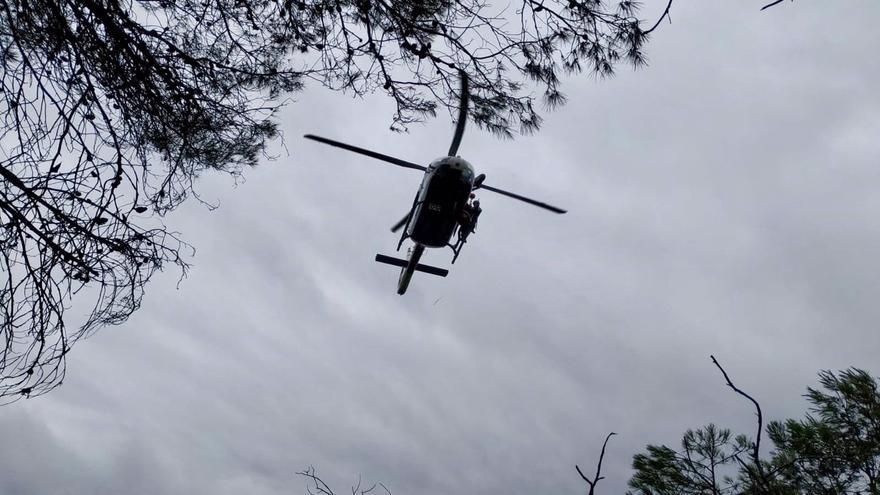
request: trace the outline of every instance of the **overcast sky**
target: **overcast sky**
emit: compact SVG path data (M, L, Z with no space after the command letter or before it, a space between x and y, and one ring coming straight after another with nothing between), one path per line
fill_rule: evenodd
M565 207L571 212L561 217L496 195L483 194L480 226L446 279L417 274L406 297L396 295L397 270L373 261L375 253L393 254L397 239L387 229L405 213L421 175L300 138L305 133L325 135L425 164L445 152L453 129L446 115L402 135L390 132L391 102L380 95L359 101L315 87L299 94L281 114L287 152L249 172L243 185L210 176L202 184L202 195L221 204L215 212L190 203L167 220L198 249L190 276L176 288L177 272L155 278L140 310L123 326L106 328L73 348L64 385L48 395L0 408L0 494L302 494L306 481L294 473L311 465L341 494L359 479L382 482L395 494L583 494L575 463L593 469L605 433L618 432L609 445L600 493L623 493L633 456L649 442L676 445L683 431L712 421L751 434L754 411L727 388L708 356L715 353L738 385L760 400L768 419L798 416L806 407L801 395L819 370L860 366L880 375L880 193L879 2L786 2L761 13L759 1L705 0L679 3L647 47L650 67L600 82L584 76L565 80L570 104L549 115L540 134L506 142L470 128L459 151L494 185ZM425 262L447 268L451 252L431 251ZM663 6L648 1L642 15L653 18Z

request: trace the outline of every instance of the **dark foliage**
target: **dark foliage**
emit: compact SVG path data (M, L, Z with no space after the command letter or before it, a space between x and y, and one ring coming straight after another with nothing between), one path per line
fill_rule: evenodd
M769 423L767 431L769 437L777 447L772 461L781 479L799 493L829 493L842 494L855 493L880 494L880 394L876 380L863 370L853 368L836 373L824 371L819 374L819 381L824 390L809 388L805 397L811 403L810 411L804 419Z
M170 265L186 271L181 238L164 226L160 217L194 194L194 181L206 170L238 175L258 161L268 140L278 133L272 117L281 95L300 89L306 80L358 95L381 89L396 101L394 128L435 114L439 107L456 108L458 71L466 71L472 83L471 120L500 135L537 129L540 121L532 94L536 87L550 107L565 101L559 90L560 73L585 71L608 76L621 61L637 66L645 61L641 50L648 34L668 12L647 29L635 18L638 2L624 0L610 7L596 0L527 0L501 8L476 0L121 0L0 0L0 263L4 276L0 285L0 396L9 399L43 393L60 383L71 344L101 326L124 322L140 305L145 284L156 271ZM84 321L68 322L66 311L74 301L94 304Z
M647 445L647 453L634 455L633 466L636 473L630 480L630 487L643 494L721 494L736 493L725 467L749 450L750 446L745 436L733 437L730 430L718 428L713 423L697 430L689 430L683 435L680 451L666 446Z
M811 406L805 419L770 422L765 431L775 448L763 459L756 447L758 443L744 435L733 437L730 431L710 425L695 431L687 430L679 450L664 446L648 445L645 452L634 456L633 467L636 472L629 483L634 493L646 495L685 494L757 494L768 495L823 494L880 494L880 396L876 380L865 371L854 368L836 373L823 370L818 378L824 390L809 388L806 397Z

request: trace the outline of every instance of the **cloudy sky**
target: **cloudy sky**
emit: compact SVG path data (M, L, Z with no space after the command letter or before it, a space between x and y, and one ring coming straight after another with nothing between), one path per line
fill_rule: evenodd
M407 210L420 175L299 138L305 132L341 139L422 163L444 154L452 129L445 116L402 135L387 131L393 108L381 95L358 101L314 87L298 95L280 116L287 139L277 159L252 170L237 188L227 178L205 178L202 195L221 204L216 212L190 204L168 219L198 249L190 276L176 288L177 273L156 277L139 312L122 326L107 328L74 348L65 385L48 395L0 408L0 494L302 494L306 481L294 473L311 465L341 494L359 479L383 482L394 494L573 494L585 491L573 465L594 466L605 433L617 431L606 457L601 493L621 493L630 475L630 458L648 443L676 444L683 430L713 421L749 433L754 428L750 405L727 389L708 357L715 353L739 385L760 400L769 419L800 415L806 405L800 395L818 370L860 366L880 375L880 260L880 119L878 2L788 2L762 13L758 1L705 0L675 4L671 24L658 29L648 48L650 67L600 82L586 77L565 81L570 104L547 116L542 133L506 142L470 128L460 152L495 185L566 207L571 213L560 217L499 196L483 195L481 225L447 279L417 275L406 297L395 295L396 269L371 261L377 252L392 254L397 240L387 229ZM446 267L451 253L428 252L426 262ZM654 17L663 6L648 1L643 15Z

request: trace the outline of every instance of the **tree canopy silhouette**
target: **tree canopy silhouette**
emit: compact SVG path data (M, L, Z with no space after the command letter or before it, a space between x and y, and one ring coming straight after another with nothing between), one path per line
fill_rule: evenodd
M561 74L584 71L609 76L620 61L638 66L645 62L642 49L648 35L669 12L669 6L649 25L637 20L638 2L622 0L611 6L597 0L527 0L496 8L481 0L133 0L0 0L0 263L4 276L0 283L0 396L7 400L44 393L60 383L72 343L103 325L123 323L139 306L145 284L161 267L174 266L186 271L182 238L163 224L161 217L195 194L194 182L203 172L218 171L237 176L257 162L267 144L278 132L273 116L284 93L301 89L307 80L356 95L381 90L397 103L391 126L398 130L443 108L455 110L458 72L465 71L471 82L471 120L502 136L540 126L534 95L535 88L550 107L565 101L559 87ZM92 304L88 317L74 323L65 318L75 296Z
M768 456L762 456L760 451L761 419L754 440L745 434L733 435L730 430L712 424L684 433L679 450L665 446L647 445L645 453L634 455L633 466L635 473L629 483L633 494L646 495L689 494L760 494L764 495L827 494L880 494L880 393L876 379L864 370L852 368L838 372L824 371L819 373L820 389L808 388L805 396L811 407L803 420L771 421L765 430L773 446Z

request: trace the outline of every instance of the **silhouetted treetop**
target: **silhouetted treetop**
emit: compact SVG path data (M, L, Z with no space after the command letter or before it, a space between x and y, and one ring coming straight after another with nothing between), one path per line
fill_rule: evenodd
M756 448L758 444L746 435L732 435L730 431L711 424L700 429L686 431L678 450L666 446L647 445L646 452L633 456L634 474L629 483L633 494L649 495L682 494L750 494L773 495L818 494L880 494L880 394L876 379L864 370L852 368L838 372L823 371L818 374L822 389L808 388L805 396L810 405L806 418L769 422L766 431L773 447L768 456L762 456Z

